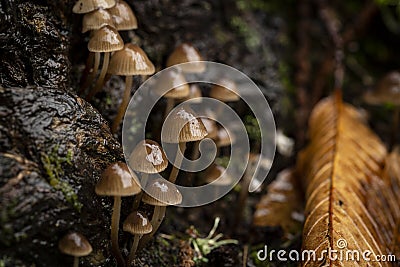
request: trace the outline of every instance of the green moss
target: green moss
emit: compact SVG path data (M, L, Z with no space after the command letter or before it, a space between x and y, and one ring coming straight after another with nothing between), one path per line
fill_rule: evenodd
M62 192L67 202L73 205L74 208L80 213L83 204L79 202L78 197L71 185L67 182L59 178L64 175L64 171L61 164L67 164L72 165L73 151L68 149L66 156L62 157L58 156L58 146L55 146L49 155L42 154L41 159L42 163L47 175L49 184L54 188Z
M250 115L246 115L244 119L245 128L246 128L249 138L257 142L259 142L261 139L261 134L260 127L259 127L257 119L254 116Z
M251 27L248 24L244 19L238 16L233 16L230 21L231 26L236 29L236 30L240 36L244 39L246 46L251 50L259 46L261 42L258 33Z

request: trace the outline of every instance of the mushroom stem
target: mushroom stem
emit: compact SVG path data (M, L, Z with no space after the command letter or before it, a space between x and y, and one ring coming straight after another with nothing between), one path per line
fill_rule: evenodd
M197 160L199 157L200 153L199 149L200 139L199 141L195 141L193 145L192 152L191 160L192 160L191 165L193 170L196 165L195 160ZM193 185L193 177L195 174L195 172L189 172L187 177L187 181L188 185L194 186Z
M141 200L143 194L143 190L138 194L136 196L133 205L133 211L134 211L138 210ZM148 178L149 175L146 173L142 173L141 178L142 178L140 184L142 189L145 188Z
M175 104L175 100L172 98L167 98L166 108L164 114L164 120L165 120L170 112L173 108Z
M79 265L79 257L75 256L74 258L73 267L78 267Z
M88 57L86 65L81 81L81 85L80 89L78 93L79 95L83 95L84 94L86 89L90 86L91 83L94 79L97 73L98 67L99 69L100 59L100 53L96 52L97 53L90 52L89 56ZM94 64L93 62L94 59Z
M243 181L241 187L239 194L238 204L236 208L235 215L233 222L238 222L241 221L245 207L246 202L248 195L248 190L251 180L252 176L250 175L249 171L246 171L244 175ZM237 230L237 223L235 223L233 226L232 230L235 231Z
M111 223L111 244L112 252L117 261L117 265L120 266L125 266L123 258L119 248L118 238L119 226L120 215L121 203L121 197L119 196L114 196L114 204Z
M115 118L114 119L111 130L113 134L114 133L116 132L121 121L128 105L130 97L133 80L133 76L126 76L125 81L125 89L123 97L122 102L119 107L118 112Z
M143 235L139 234L135 234L137 235L134 235L134 239L133 242L128 259L128 266L132 266L130 265L132 264L138 247L139 241Z
M390 147L389 145L390 151L393 147L397 142L398 131L400 115L400 106L395 106L395 108L392 119L392 127L391 132Z
M186 143L184 142L180 142L179 145L178 151L177 151L173 166L169 177L169 181L174 184L176 180L179 172L179 166L181 165L186 147ZM182 153L179 153L180 152Z
M143 248L152 238L160 226L164 218L166 210L166 206L155 206L151 222L152 228L152 232L148 234L143 236L143 237L140 241L139 248Z
M98 93L101 89L103 86L104 77L105 77L108 68L109 62L110 52L105 52L104 55L103 63L101 71L98 79L96 83L94 88L91 90L86 99L88 101L90 101L94 95Z

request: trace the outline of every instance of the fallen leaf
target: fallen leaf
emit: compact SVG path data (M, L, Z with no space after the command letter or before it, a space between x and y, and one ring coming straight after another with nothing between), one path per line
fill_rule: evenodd
M304 187L306 203L303 235L302 252L314 251L316 258L306 257L301 266L393 266L393 262L374 261L378 256L393 254L393 243L395 239L398 217L399 190L396 195L392 184L384 175L384 166L387 153L385 147L379 139L367 126L355 108L342 102L341 98L337 96L324 99L314 108L309 121L309 128L310 144L298 155L297 168L297 173L301 177ZM354 260L357 254L352 254L353 251L359 253L360 257L359 261ZM372 253L367 257L361 257L367 251ZM366 258L370 258L372 262L368 262Z

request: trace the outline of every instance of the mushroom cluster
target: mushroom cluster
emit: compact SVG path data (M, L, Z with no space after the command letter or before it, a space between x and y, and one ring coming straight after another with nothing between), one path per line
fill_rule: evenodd
M82 33L90 32L90 37L88 45L89 55L87 61L85 70L82 76L81 87L78 93L86 97L86 101L90 101L103 87L107 74L125 76L125 92L117 114L112 125L112 133L116 132L126 109L131 92L133 75L149 75L154 74L155 70L154 66L145 53L140 47L134 44L130 43L125 44L118 31L123 31L134 30L138 28L137 18L128 4L121 0L78 0L73 7L73 13L79 14L83 14L82 25ZM102 65L99 73L99 71L101 61Z

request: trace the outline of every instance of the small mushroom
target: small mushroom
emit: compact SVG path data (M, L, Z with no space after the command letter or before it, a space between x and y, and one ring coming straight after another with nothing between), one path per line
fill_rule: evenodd
M159 173L165 170L168 165L168 161L166 156L161 146L157 142L147 139L138 143L130 155L129 160L129 165L132 170L141 173L141 183L142 187L145 187L147 182L148 176L150 174ZM137 210L139 206L143 191L136 195L133 207L133 210Z
M119 0L114 7L110 8L109 11L112 16L115 26L118 31L130 30L137 29L138 27L137 20L132 10L128 4L125 1Z
M79 257L85 256L89 255L92 251L92 248L89 242L82 234L75 232L71 232L67 234L59 241L58 246L60 251L65 254L69 255L74 256L74 260L73 267L78 267L79 265Z
M123 41L118 32L113 28L109 26L105 26L95 31L89 41L88 46L89 51L95 53L95 65L100 59L101 53L104 53L103 63L101 71L98 79L93 89L91 90L86 98L87 101L90 101L93 96L102 88L104 79L108 68L110 55L112 52L120 50L124 47ZM93 69L93 73L97 73L97 69Z
M202 103L202 92L200 88L197 84L190 84L189 87L189 95L180 99L178 99L178 102L183 102L189 100L191 100L191 103L199 104Z
M209 183L213 183L214 185L221 186L229 186L233 181L232 177L226 173L226 169L224 167L214 163L209 167L206 170L204 174L205 180L205 182Z
M157 83L154 87L154 93L158 95L162 95L165 89L173 88L162 96L167 99L167 103L166 108L164 114L164 118L166 118L171 110L172 110L175 104L175 100L189 96L190 92L190 89L185 78L180 69L176 68L172 68L166 70L161 73L160 77L157 81Z
M146 193L144 193L142 200L143 202L148 204L154 206L154 210L151 221L151 225L153 226L152 232L149 234L144 236L140 242L141 247L149 241L158 229L162 222L165 215L166 206L171 205L176 205L182 203L182 196L181 194L174 184L166 182L164 179L155 179L154 181L146 186Z
M110 165L105 169L96 185L95 190L96 194L102 196L114 196L114 204L111 223L111 239L112 249L113 253L117 260L118 266L124 266L125 264L119 248L118 239L119 222L120 218L121 198L123 196L130 196L138 194L141 190L136 175L130 172L128 167L125 163L121 162L117 162Z
M162 141L169 143L178 143L179 145L174 164L169 177L169 182L175 183L179 170L178 166L180 166L182 162L184 153L186 148L186 143L203 139L208 134L206 129L204 125L201 120L196 118L195 112L188 107L181 107L173 111L175 112L166 118L168 119L164 123L162 133Z
M97 30L105 26L115 27L111 15L107 10L103 9L100 8L84 15L83 17L82 24L82 33L84 33L88 31Z
M138 247L139 241L144 234L152 233L151 232L152 230L152 226L149 220L145 214L138 211L135 211L128 215L123 224L123 230L130 233L134 235L134 239L130 252L128 260L128 266L132 266L131 265L134 259L134 257Z
M112 7L116 4L116 0L78 0L74 5L72 11L77 14L85 14L93 11L100 8L107 9L111 8Z
M114 53L111 59L108 71L108 73L115 75L121 75L125 76L125 86L124 95L116 116L114 119L111 129L114 134L116 132L125 112L129 102L133 80L133 75L150 75L155 72L155 68L153 64L149 59L146 54L139 46L129 43L123 47L123 49Z
M375 88L371 91L366 92L364 95L364 99L368 104L375 105L379 105L390 104L394 106L394 110L392 118L392 127L390 143L390 148L396 143L396 139L398 132L399 123L400 115L400 72L396 71L392 71L383 77Z
M236 83L230 79L225 78L218 80L218 84L213 85L211 88L210 93L210 97L214 98L223 102L235 102L240 100Z
M173 66L178 64L191 62L192 64L181 67L182 71L186 73L201 73L205 71L206 67L202 57L198 51L195 47L188 43L183 43L174 49L176 50L172 52L167 61L167 67Z

